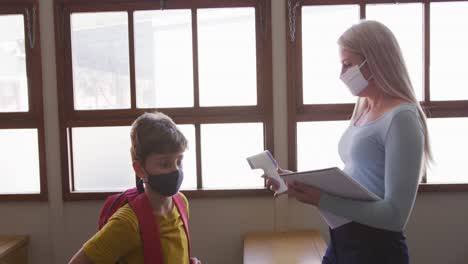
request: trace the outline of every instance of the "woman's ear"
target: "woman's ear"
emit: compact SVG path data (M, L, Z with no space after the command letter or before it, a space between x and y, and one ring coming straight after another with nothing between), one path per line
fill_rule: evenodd
M372 78L373 76L372 71L371 73L370 67L368 62L367 62L361 67L361 71L365 79L369 81L373 81L374 78Z

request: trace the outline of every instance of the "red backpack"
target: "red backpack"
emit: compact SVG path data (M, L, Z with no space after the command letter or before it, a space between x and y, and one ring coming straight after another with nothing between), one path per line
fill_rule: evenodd
M159 231L159 226L155 221L150 202L145 193L139 193L137 188L131 188L122 193L109 196L106 200L99 216L99 230L106 224L109 219L119 208L128 203L137 217L140 229L140 234L142 239L144 258L144 264L164 264ZM185 201L179 193L178 193L172 197L174 203L181 217L188 242L189 258L190 260L190 250L191 248Z

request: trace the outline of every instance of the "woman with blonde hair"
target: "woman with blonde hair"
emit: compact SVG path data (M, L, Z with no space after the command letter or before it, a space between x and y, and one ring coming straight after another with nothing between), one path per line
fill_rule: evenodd
M339 142L339 154L344 163L344 172L381 197L379 201L361 201L343 198L326 193L314 187L296 183L289 185L288 194L301 202L314 205L322 210L344 218L341 224L330 229L330 242L322 264L402 264L409 263L409 256L405 237L403 232L414 204L421 175L432 158L425 115L416 98L400 48L392 32L380 22L363 20L345 31L338 41L342 67L340 79L344 82L354 96L358 97L350 124ZM268 180L271 189L276 190L277 182Z

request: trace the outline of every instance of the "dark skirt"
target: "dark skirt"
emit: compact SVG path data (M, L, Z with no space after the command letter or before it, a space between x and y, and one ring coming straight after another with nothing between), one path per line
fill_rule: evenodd
M371 227L361 224L355 222L351 222L335 229L330 229L330 242L321 264L409 264L409 258L408 249L406 243L406 239L403 232L395 232Z

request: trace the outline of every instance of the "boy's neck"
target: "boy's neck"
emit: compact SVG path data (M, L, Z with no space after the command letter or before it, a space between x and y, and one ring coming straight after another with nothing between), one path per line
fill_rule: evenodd
M167 197L160 194L151 190L150 188L145 188L145 192L150 202L154 214L159 215L165 215L169 213L172 209L173 206L172 197Z

